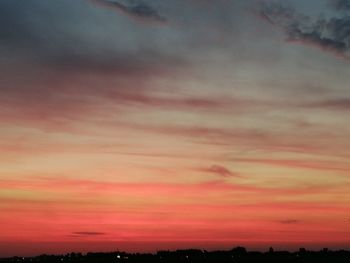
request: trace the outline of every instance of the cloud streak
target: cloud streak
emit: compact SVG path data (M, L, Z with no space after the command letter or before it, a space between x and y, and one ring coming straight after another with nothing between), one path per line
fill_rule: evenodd
M86 195L97 194L118 194L118 195L150 197L168 195L172 195L177 197L182 195L194 197L202 196L204 194L214 193L221 194L225 192L235 194L265 194L269 196L283 195L287 196L302 195L311 195L321 193L327 190L334 189L334 186L306 186L297 188L293 187L276 188L244 184L236 184L228 183L222 180L207 181L189 184L183 183L160 183L156 182L144 183L131 183L103 182L90 180L86 180L58 178L37 178L30 180L16 180L6 179L0 180L0 189L17 190L46 191L73 193L88 194Z
M300 222L299 220L293 219L287 219L285 220L278 221L282 224L296 224Z
M297 169L305 169L325 171L331 171L346 172L350 171L350 166L345 162L328 161L306 160L281 159L266 159L260 158L262 159L254 158L235 158L234 160L238 162L252 163L273 166L279 166L292 168Z
M112 10L114 10L126 15L139 21L145 22L154 21L152 22L165 23L166 19L158 13L156 9L147 4L143 2L140 2L136 4L130 5L125 5L117 1L101 0L91 0L91 2L96 4L96 5L108 8Z
M303 106L309 108L331 109L336 110L346 111L350 110L350 98L336 98L338 99L334 99L322 100L317 102L313 102L308 104L302 105Z
M73 235L82 236L99 236L104 235L107 233L101 232L95 232L83 231L81 232L72 232Z
M217 165L212 165L211 167L205 168L200 168L199 171L200 171L213 174L218 176L221 177L225 178L232 177L240 177L239 174L236 173L231 171L227 168L223 166Z

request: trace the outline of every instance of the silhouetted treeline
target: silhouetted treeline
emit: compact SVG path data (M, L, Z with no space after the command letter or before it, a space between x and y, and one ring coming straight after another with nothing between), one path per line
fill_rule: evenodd
M332 251L325 249L318 251L308 251L302 248L297 252L279 251L274 251L271 247L268 252L248 252L244 247L238 247L228 251L206 251L194 249L170 251L160 251L155 254L125 253L125 252L99 253L88 253L84 255L80 253L72 253L64 255L43 255L35 257L30 257L24 258L20 257L16 257L4 259L0 259L0 262L20 262L57 263L62 263L66 262L73 263L116 263L120 262L137 263L145 263L147 262L158 263L224 263L228 262L233 263L321 263L325 262L334 263L350 263L350 251L341 250L337 251Z

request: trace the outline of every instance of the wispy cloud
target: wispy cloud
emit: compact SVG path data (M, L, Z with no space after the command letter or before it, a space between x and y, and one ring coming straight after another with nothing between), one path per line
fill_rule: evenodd
M157 182L145 183L129 183L107 182L102 182L90 180L86 180L59 178L35 178L31 180L16 180L6 179L0 180L0 189L16 190L47 191L47 190L57 192L63 191L67 193L86 193L87 195L99 193L117 193L121 195L132 196L130 195L151 197L154 196L171 195L176 196L180 195L193 196L199 196L210 193L236 193L259 194L278 195L282 194L286 196L289 195L293 196L297 194L306 195L311 195L323 192L327 190L334 189L334 185L322 186L305 186L296 188L292 187L277 188L263 187L253 185L228 183L223 180L215 180L189 184L183 183L161 183ZM346 189L338 189L340 192ZM349 185L344 185L345 188Z
M214 174L220 177L240 177L238 173L233 172L227 168L223 166L217 165L213 165L210 167L206 168L202 168L198 169L199 171L209 173Z
M350 110L350 98L340 98L336 99L330 99L313 102L303 105L304 107L313 108L329 109L338 110Z
M287 219L283 220L278 221L282 224L295 224L300 223L300 221L295 219Z
M92 2L100 6L112 9L129 16L138 20L147 21L151 21L163 23L166 22L166 19L158 13L158 12L155 8L144 2L139 2L135 4L124 4L120 2L116 1L102 0L89 0Z
M242 162L259 164L277 166L288 167L298 169L324 170L333 171L346 172L350 171L349 165L345 162L328 161L308 160L281 159L268 159L248 158L235 158L234 160L238 162Z
M313 18L298 12L294 9L286 6L280 3L263 3L260 12L262 17L272 24L281 27L285 32L287 36L287 40L291 42L296 42L314 46L343 58L350 59L349 53L350 49L349 31L350 23L350 18L348 15L331 17L330 19L322 18L313 19ZM349 1L337 1L334 6L338 10L348 8Z

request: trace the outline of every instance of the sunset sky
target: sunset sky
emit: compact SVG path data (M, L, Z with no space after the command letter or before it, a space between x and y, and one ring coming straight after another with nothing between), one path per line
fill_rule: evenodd
M123 250L132 251L151 251L181 248L228 249L239 245L254 249L265 250L270 246L283 249L295 249L303 246L312 249L325 247L350 249L350 0L118 0L0 0L0 256L27 255L50 253Z

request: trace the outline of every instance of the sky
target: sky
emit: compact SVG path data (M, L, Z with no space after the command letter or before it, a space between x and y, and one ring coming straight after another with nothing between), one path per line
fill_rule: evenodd
M350 0L215 0L46 0L0 0L0 256L29 255L52 253L123 250L140 252L179 248L228 249L238 245L261 250L271 247L293 250L300 247L350 249L350 89Z

